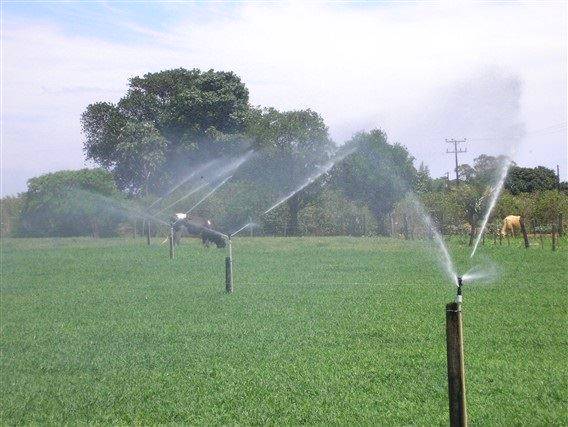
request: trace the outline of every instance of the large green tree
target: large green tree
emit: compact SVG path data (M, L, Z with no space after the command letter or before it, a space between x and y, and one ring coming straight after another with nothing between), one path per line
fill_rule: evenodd
M529 168L513 166L509 172L505 186L514 195L525 192L530 192L550 190L557 188L558 184L557 177L554 171L543 166L539 166L534 168Z
M220 155L230 153L241 148L247 115L249 110L247 89L238 76L231 72L189 70L180 68L148 74L130 79L129 88L124 97L116 104L101 102L89 105L82 116L83 131L86 137L84 147L87 157L113 173L120 188L135 193L163 191L177 176L186 174L191 167L198 163Z
M247 124L247 133L259 154L256 159L248 165L244 172L245 179L252 180L261 186L268 187L275 198L284 197L316 176L329 160L335 148L323 119L318 113L308 109L281 112L273 108L251 110ZM295 194L285 202L289 212L289 219L287 227L287 234L295 235L299 233L299 213L317 194L325 179L318 179Z
M352 146L357 149L335 168L333 175L334 186L342 189L344 193L349 199L362 202L368 206L376 217L380 233L388 233L389 226L385 221L387 214L392 211L395 203L403 197L408 190L415 188L418 180L417 172L413 164L414 159L405 147L397 143L391 144L387 142L387 136L383 131L375 129L369 132L362 132L357 134L347 143L347 147Z
M21 215L21 233L30 236L48 236L109 235L114 232L114 227L125 217L122 213L112 209L112 201L121 197L110 172L100 169L89 169L62 171L47 174L28 180L28 189L24 196L24 200Z
M468 164L463 164L458 167L458 173L460 180L468 184L480 187L493 186L499 178L505 164L508 160L506 156L493 156L482 154L474 159L473 167Z

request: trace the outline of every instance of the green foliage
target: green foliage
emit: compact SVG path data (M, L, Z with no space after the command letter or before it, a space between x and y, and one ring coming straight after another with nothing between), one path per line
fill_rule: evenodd
M425 193L433 190L433 182L430 176L429 168L422 162L421 162L417 171L416 176L416 182L415 189L417 193Z
M152 191L165 190L175 179L178 171L186 172L190 166L225 153L235 152L242 144L245 121L248 114L248 91L239 78L231 72L200 71L196 69L190 70L179 68L132 78L126 95L116 105L100 102L88 106L82 117L83 130L86 137L85 146L86 156L114 173L120 188L139 195L147 186ZM134 136L141 137L141 141L134 144Z
M490 197L490 193L486 190L475 186L464 184L460 184L459 187L452 188L451 192L451 196L455 201L455 206L460 206L461 219L472 226L476 226L481 219L487 207L487 202Z
M151 123L145 122L128 122L121 131L118 137L118 143L114 151L115 161L115 166L113 170L116 182L120 188L125 189L134 194L141 189L141 184L146 195L148 194L149 179L155 175L164 163L165 157L166 141L157 131Z
M501 171L504 165L508 160L506 156L499 156L495 157L489 155L483 154L474 159L474 163L473 167L467 164L458 165L458 175L461 181L474 186L482 188L495 185L501 174Z
M317 172L319 167L326 163L335 147L329 136L328 129L320 115L312 110L298 110L281 112L273 108L251 110L247 123L247 135L252 139L253 147L259 150L259 155L245 167L243 175L250 180L271 188L276 199L288 194L296 189ZM316 197L322 186L326 181L326 176L322 178L288 200L289 221L287 225L288 233L292 235L299 235L299 212Z
M224 251L202 248L200 242L184 240L171 261L164 246L146 247L141 240L107 239L4 239L3 246L1 395L0 404L3 425L58 424L325 425L448 425L444 304L454 298L455 287L444 280L429 242L376 238L238 238L233 239L235 294L224 295ZM562 239L556 252L532 247L525 251L520 239L507 246L487 242L478 251L496 261L501 273L496 283L466 287L464 298L464 327L469 420L472 425L568 425L568 372L564 364L567 340L568 288L565 281L568 258L568 239ZM452 240L449 247L461 272L470 267L469 249ZM505 318L502 307L510 307Z
M541 224L550 224L555 223L558 219L559 214L563 214L564 218L568 218L568 196L556 190L549 190L547 191L543 191L536 195L534 203L534 218Z
M113 234L115 226L125 218L112 211L111 207L104 198L120 198L111 174L101 169L84 169L73 171L61 171L47 174L28 180L28 189L24 196L24 203L21 214L21 234L28 236L70 236L91 235L95 236Z
M515 195L520 193L550 190L557 188L558 184L557 177L554 171L545 167L541 166L533 168L528 168L513 166L509 172L505 186L511 193Z
M466 212L464 209L464 202L457 197L457 191L453 190L444 192L431 192L420 195L420 199L424 206L427 212L430 216L440 232L444 234L460 234L464 229L464 223L466 223Z
M502 219L509 215L521 215L522 206L520 198L513 195L507 190L503 190L497 203L495 209L495 214L498 218Z
M24 199L22 195L16 196L6 196L0 200L0 216L1 220L0 235L2 237L13 237L17 236L20 228L20 221L22 209L24 203Z
M402 198L408 189L415 187L417 179L417 172L413 165L413 158L405 147L399 144L389 144L385 133L380 130L371 130L373 131L357 133L346 145L357 147L357 150L334 168L333 177L333 185L342 190L345 196L350 199L366 205L370 208L376 218L379 233L388 233L388 226L385 222L388 214L393 208L396 202Z
M325 189L306 208L301 211L299 220L301 229L305 235L345 235L358 236L371 235L376 230L377 226L376 221L372 213L366 206L347 200L340 191Z

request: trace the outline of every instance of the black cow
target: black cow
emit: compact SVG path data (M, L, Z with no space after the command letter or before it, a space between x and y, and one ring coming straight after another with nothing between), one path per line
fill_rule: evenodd
M213 224L211 220L207 220L198 216L191 216L181 213L177 213L172 217L172 221L174 230L174 244L178 245L180 243L181 237L184 233L201 238L203 244L208 248L210 243L214 243L218 248L222 248L226 246L226 238L223 234L213 230Z

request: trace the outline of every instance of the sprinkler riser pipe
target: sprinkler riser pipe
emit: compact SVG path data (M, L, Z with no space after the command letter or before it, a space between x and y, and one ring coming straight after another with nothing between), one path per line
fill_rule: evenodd
M463 281L462 277L459 276L457 277L458 285L457 293L455 301L457 304L461 305L461 304L463 300L463 296L462 291Z
M169 242L169 253L170 259L173 259L174 257L174 228L173 223L170 227Z
M228 235L228 256L227 256L225 261L226 273L226 292L228 293L232 293L233 291L233 281L232 258L232 254L231 235Z
M446 326L447 360L448 389L450 426L467 426L467 415L464 354L463 343L462 316L461 305L455 302L446 305Z

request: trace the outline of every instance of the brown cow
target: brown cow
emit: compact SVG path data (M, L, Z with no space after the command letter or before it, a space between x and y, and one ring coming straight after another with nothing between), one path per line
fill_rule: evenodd
M509 231L511 233L514 238L515 236L515 229L520 230L521 226L521 216L509 215L503 221L503 225L500 233L501 233L502 236L506 236Z

